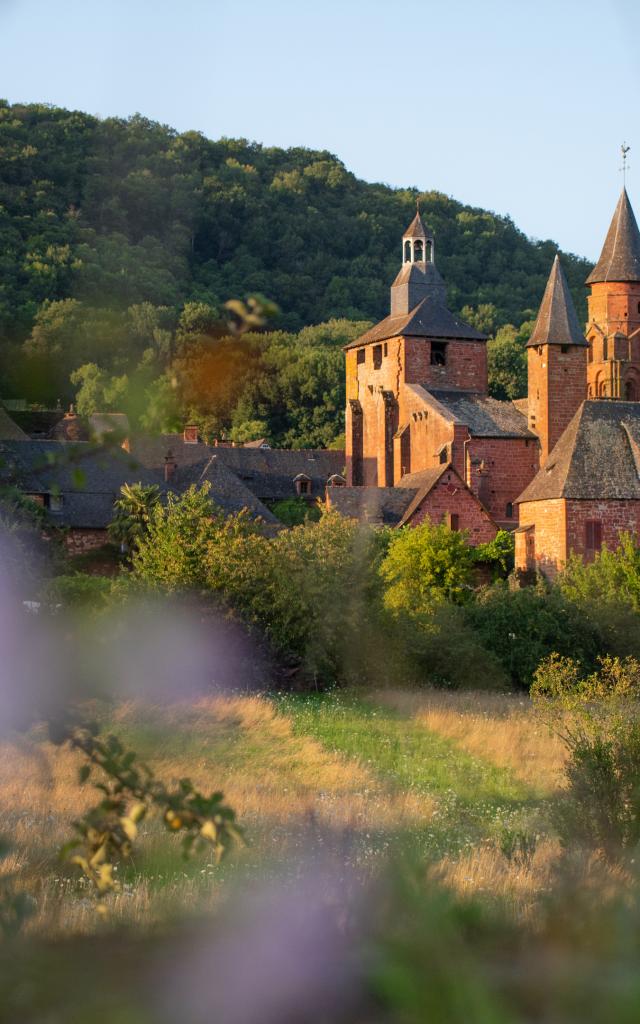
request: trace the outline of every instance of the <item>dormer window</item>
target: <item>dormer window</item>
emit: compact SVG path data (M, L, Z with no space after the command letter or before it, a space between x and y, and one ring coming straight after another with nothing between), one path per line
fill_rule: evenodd
M311 493L311 479L305 474L299 473L294 479L294 483L298 496L309 496Z

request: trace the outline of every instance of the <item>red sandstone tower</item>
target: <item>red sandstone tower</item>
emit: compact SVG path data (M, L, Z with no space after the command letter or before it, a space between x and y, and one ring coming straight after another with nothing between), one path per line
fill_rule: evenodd
M640 232L626 190L622 190L599 260L586 282L592 289L588 298L589 316L586 332L589 344L587 382L589 398L609 398L640 401Z
M579 326L575 309L558 256L556 255L531 338L527 343L528 355L528 426L531 431L538 434L541 448L540 461L542 466L557 441L586 397L587 359L588 344Z

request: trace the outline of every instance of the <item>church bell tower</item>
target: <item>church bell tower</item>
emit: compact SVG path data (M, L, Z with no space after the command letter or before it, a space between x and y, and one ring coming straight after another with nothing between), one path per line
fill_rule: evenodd
M587 381L589 398L609 398L640 402L640 232L625 188L623 188L598 262L585 283L592 289L588 299L588 321L586 331L589 344Z

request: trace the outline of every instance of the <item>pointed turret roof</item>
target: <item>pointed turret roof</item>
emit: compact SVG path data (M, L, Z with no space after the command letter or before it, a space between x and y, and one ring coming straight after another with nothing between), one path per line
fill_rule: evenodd
M426 228L418 209L413 220L403 235L403 240L413 238L427 239L432 238L431 234Z
M576 311L558 255L556 255L531 337L527 343L527 347L549 344L589 346L578 323Z
M605 282L640 282L640 232L625 187L623 189L610 225L600 257L594 269L587 279L586 284Z

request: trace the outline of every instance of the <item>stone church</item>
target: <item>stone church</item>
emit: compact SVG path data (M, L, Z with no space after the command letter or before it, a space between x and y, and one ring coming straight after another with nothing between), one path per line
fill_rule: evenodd
M582 331L559 259L555 259L527 349L528 397L512 403L488 396L487 338L447 309L445 284L437 269L435 240L418 213L402 238L402 266L391 288L390 315L346 347L346 457L348 486L332 493L328 501L341 511L377 522L416 523L425 518L469 531L471 544L487 540L499 528L516 529L517 568L554 574L572 550L590 558L602 545L615 546L620 529L640 533L640 234L626 190L622 191L599 260L586 282L589 287L587 328Z

